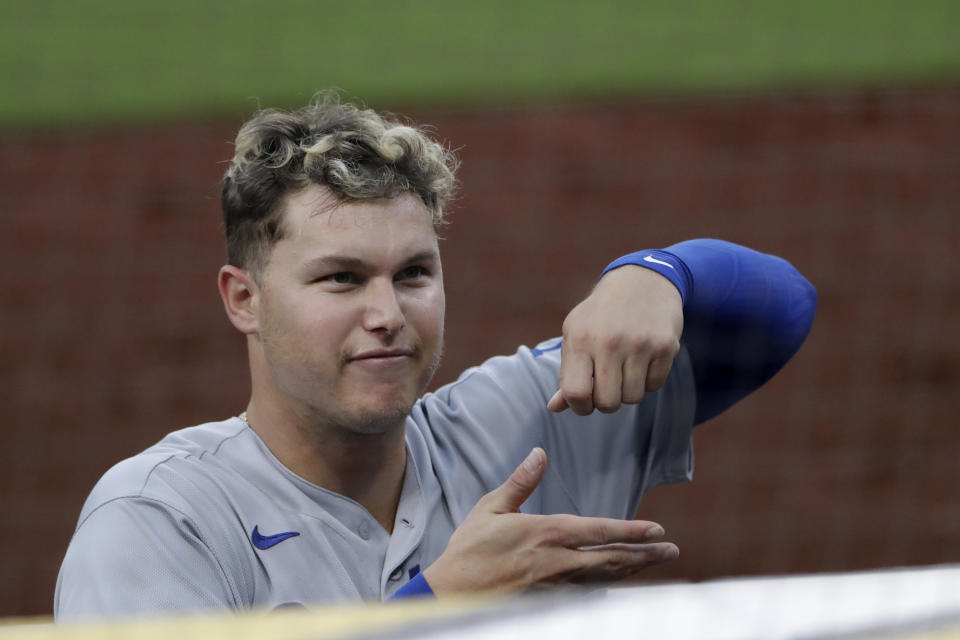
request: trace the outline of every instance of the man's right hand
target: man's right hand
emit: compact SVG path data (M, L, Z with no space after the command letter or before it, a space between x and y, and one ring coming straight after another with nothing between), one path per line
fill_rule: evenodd
M675 559L680 552L672 543L648 543L664 536L661 525L647 521L584 517L569 515L538 515L522 514L517 511L542 479L546 466L546 453L536 447L503 484L483 497L453 534L444 552L423 574L435 595L482 592L505 593L540 587L571 584L610 583L630 576L647 567Z

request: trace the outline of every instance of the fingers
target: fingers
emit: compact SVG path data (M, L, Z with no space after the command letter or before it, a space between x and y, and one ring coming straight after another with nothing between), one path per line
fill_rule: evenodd
M613 582L627 578L647 568L674 560L679 557L679 548L671 543L655 543L653 544L620 544L575 551L568 561L575 563L576 568L568 574L568 581L580 584Z
M622 520L609 518L589 517L566 515L545 516L543 523L540 526L549 543L574 549L622 543L632 544L652 542L664 537L664 528L657 523L643 520Z
M565 410L569 407L563 395L562 391L558 389L548 402L547 405L548 410L555 412L561 412Z
M656 358L650 362L646 377L646 381L642 388L648 391L655 391L664 384L671 368L676 351L675 351L666 356ZM676 350L679 351L679 344Z
M641 402L644 396L645 385L648 378L648 373L647 358L637 355L630 355L624 360L623 369L621 399L623 403L630 404L635 404Z
M561 372L560 388L548 402L547 407L550 411L559 412L569 408L579 415L587 415L595 409L605 413L612 413L619 409L622 404L636 404L643 400L645 390L652 391L662 385L672 361L665 362L665 370L661 375L659 367L653 374L659 382L652 388L647 388L651 375L648 371L647 362L644 357L632 355L625 359L622 365L615 358L606 358L595 368L591 364L590 368L592 375L591 379L585 381L587 367L581 364L574 365L569 373Z
M621 359L604 354L595 361L594 374L593 403L595 408L604 413L613 413L621 406L622 390L622 375L623 371Z
M557 412L570 408L579 415L587 415L595 409L608 414L619 409L622 404L636 404L642 401L646 392L656 391L664 384L671 369L674 358L679 348L679 342L670 344L666 343L656 349L638 350L622 358L617 354L603 354L595 358L574 354L562 356L575 361L562 370L558 390L548 402L547 409ZM649 360L651 351L656 356Z
M558 413L571 407L567 404L567 400L563 397L563 392L557 389L557 392L552 395L554 396L547 401L547 409Z
M558 383L560 393L562 397L555 402L556 394L547 405L549 409L553 403L552 411L559 411L569 407L579 415L586 415L592 412L594 408L593 396L594 390L594 363L592 358L584 352L574 348L572 340L564 339L561 349L561 370Z
M558 390L547 404L548 409L558 412L569 408L579 415L589 415L595 408L605 412L615 411L619 407L620 401L621 367L614 358L604 358L598 359L590 355L590 339L586 337L564 338L561 348L561 370L558 383Z
M572 548L563 555L564 575L562 581L579 584L613 582L630 577L646 568L676 559L680 553L676 545L666 542L651 542L663 537L665 532L659 524L648 521L624 521L599 518L567 517L561 516L560 525L569 533L571 540L590 541Z
M478 505L482 504L484 509L492 513L505 513L516 512L522 504L536 488L542 479L546 466L546 455L542 448L535 447L504 483L483 497Z

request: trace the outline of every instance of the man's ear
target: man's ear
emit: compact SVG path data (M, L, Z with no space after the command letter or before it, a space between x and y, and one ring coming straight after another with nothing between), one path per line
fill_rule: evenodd
M249 272L232 265L226 265L220 268L218 276L218 288L227 315L232 324L242 333L249 335L258 332L258 323L256 311L256 303L259 292L257 286Z

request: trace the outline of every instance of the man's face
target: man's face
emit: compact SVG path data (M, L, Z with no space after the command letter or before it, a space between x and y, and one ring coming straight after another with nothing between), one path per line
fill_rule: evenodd
M445 303L437 238L428 209L413 193L393 198L338 204L324 187L312 186L286 197L285 237L275 244L262 274L255 308L258 322L257 343L262 352L270 387L278 393L277 399L312 422L357 433L382 433L401 424L435 372L441 354Z

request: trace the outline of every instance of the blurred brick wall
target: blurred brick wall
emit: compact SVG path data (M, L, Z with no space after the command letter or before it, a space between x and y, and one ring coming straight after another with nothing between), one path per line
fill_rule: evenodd
M622 253L699 236L724 238L787 257L816 284L821 297L817 320L806 346L772 383L696 433L697 475L694 484L655 490L640 515L662 522L683 553L678 563L650 571L646 577L696 579L732 574L840 570L960 560L960 263L960 87L911 90L869 90L781 96L729 95L691 99L648 99L627 103L410 113L461 150L463 191L443 244L448 292L448 350L438 382L448 381L467 365L557 333L565 312L587 292L603 264ZM222 256L217 185L238 121L44 133L7 132L0 137L0 209L7 228L0 241L2 292L0 380L4 394L2 489L0 615L49 614L56 572L84 498L102 471L176 428L238 413L248 392L244 342L225 320L214 288Z

